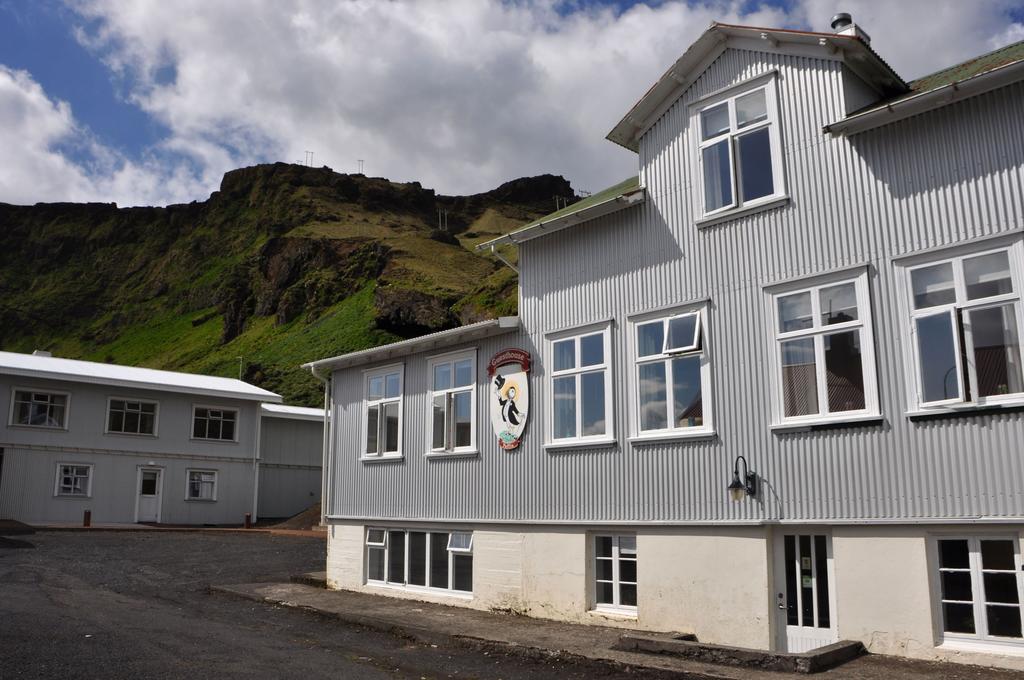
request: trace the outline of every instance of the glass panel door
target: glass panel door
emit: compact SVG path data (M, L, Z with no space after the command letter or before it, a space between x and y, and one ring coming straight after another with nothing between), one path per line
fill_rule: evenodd
M831 538L827 534L809 533L788 533L777 535L775 549L778 628L778 646L782 651L803 652L836 642L836 632L833 596Z

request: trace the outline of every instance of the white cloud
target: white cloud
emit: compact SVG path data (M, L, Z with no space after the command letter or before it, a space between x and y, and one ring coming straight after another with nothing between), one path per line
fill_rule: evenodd
M51 100L27 72L10 69L0 65L0 149L5 149L5 161L0 164L0 201L18 204L29 204L45 201L91 201L116 202L124 206L187 200L206 191L210 177L197 178L184 164L166 164L152 156L143 162L131 162L98 143L86 128L77 123L67 102Z
M81 0L73 9L86 20L78 38L109 65L132 101L170 131L167 138L136 164L108 153L107 165L78 178L85 183L75 196L110 190L130 202L202 199L217 186L222 171L257 162L302 159L307 148L315 151L315 164L325 163L342 172L355 171L356 159L366 159L366 172L400 181L418 180L445 193L481 192L517 176L551 172L566 175L578 189L597 190L635 171L636 156L602 139L627 109L712 21L827 30L832 13L848 10L872 34L874 47L905 77L915 77L991 49L1022 31L1006 22L1008 2L801 0L787 9L769 6L751 11L747 2L719 0L690 4L672 0L622 11L588 5L464 0L397 3L362 0L344 2L253 0L243 5L202 0L159 1ZM33 97L49 109L65 139L77 129L66 106L49 101L36 85ZM56 176L66 171L52 132L32 143L49 151ZM53 200L74 197L45 182L35 193Z
M1009 20L1010 10L1020 4L1007 0L898 0L800 0L799 12L812 30L828 31L831 17L837 12L848 12L871 36L873 48L906 80L912 80L1024 38L1024 27Z

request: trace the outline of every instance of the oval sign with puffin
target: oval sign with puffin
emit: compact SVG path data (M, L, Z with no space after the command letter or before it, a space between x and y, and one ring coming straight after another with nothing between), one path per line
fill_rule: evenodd
M529 413L529 396L528 373L530 369L530 353L519 349L506 349L495 354L487 365L490 382L491 421L501 449L512 450L519 446Z

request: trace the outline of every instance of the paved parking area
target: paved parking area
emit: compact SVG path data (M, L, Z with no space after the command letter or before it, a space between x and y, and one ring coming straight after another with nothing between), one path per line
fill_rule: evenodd
M285 678L546 678L589 679L616 677L617 671L552 659L527 659L487 650L432 647L385 633L342 624L307 612L210 593L213 584L286 580L289 575L323 568L326 543L322 538L229 533L93 532L43 532L0 540L0 678Z

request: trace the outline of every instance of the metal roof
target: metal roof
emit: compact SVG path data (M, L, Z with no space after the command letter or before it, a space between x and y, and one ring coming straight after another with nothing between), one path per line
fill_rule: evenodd
M38 355L7 352L0 352L0 374L32 378L40 378L160 391L279 403L282 396L236 379L69 359Z
M1024 41L1020 41L985 54L975 57L956 65L941 70L908 83L913 94L931 90L976 76L980 74L1024 59Z
M261 415L267 417L272 417L288 419L309 420L323 422L325 414L323 409L276 404L271 404L265 403L261 405Z
M513 331L520 327L519 316L507 316L488 320L393 343L303 364L302 367L315 371L319 369L333 370L374 363L385 360L406 356L420 351L447 347L459 342L471 341Z
M884 96L899 94L908 91L908 86L884 60L858 35L852 35L733 25L714 22L652 86L607 135L607 139L635 152L638 151L640 137L728 46L735 45L745 48L801 54L820 53L841 61Z
M1024 78L1024 40L993 51L912 81L908 93L879 101L826 126L825 131L835 134L853 134L928 111L1002 86Z
M479 244L475 249L482 250L506 243L519 243L566 227L575 225L637 204L645 200L645 190L640 184L638 176L634 176L543 217L501 237Z

